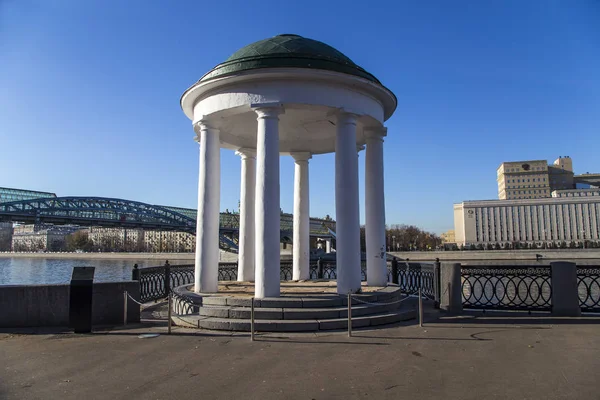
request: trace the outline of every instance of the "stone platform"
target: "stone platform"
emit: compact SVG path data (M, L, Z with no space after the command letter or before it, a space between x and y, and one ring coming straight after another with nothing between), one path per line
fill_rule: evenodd
M301 281L299 282L281 282L281 298L254 299L255 315L255 330L261 332L292 332L348 329L348 297L337 295L336 281ZM175 295L172 320L176 325L201 329L233 331L250 331L251 304L254 293L254 284L247 282L220 282L218 294L197 294L192 291L193 286L182 286L174 289ZM352 327L356 328L383 325L416 318L415 308L401 302L405 298L396 284L385 287L371 287L363 285L361 293L352 295Z

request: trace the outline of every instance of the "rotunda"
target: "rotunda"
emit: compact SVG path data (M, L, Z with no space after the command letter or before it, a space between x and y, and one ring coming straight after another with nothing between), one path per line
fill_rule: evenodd
M385 211L383 169L383 140L387 133L384 123L394 113L397 103L396 96L376 78L333 47L318 41L291 34L284 34L253 43L237 51L225 61L212 69L181 95L181 108L192 122L200 148L198 204L195 268L195 291L203 293L217 292L218 283L220 180L220 148L232 149L241 157L240 219L238 280L255 282L255 298L280 297L280 179L279 156L291 156L295 160L293 230L293 280L309 279L309 161L313 155L335 152L335 178L337 285L337 293L358 292L361 287L361 269L358 170L358 152L366 146L365 165L365 215L367 255L367 284L374 286L385 286L387 282L385 243Z

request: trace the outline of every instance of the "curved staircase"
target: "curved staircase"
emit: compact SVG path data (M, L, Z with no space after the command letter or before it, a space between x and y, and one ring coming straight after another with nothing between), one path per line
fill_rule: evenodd
M347 329L348 319L347 297L334 294L321 294L301 296L283 295L277 298L254 299L255 315L255 331L266 332L293 332ZM190 292L187 287L180 287L175 289L173 308L174 314L172 320L176 325L201 329L232 331L250 331L251 297L219 295L203 295ZM401 292L399 286L389 286L375 292L352 295L352 327L356 328L383 325L416 318L415 302L401 300L408 299Z

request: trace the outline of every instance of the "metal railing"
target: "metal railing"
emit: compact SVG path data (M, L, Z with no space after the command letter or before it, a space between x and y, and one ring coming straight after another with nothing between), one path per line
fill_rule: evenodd
M600 312L600 266L586 266L577 268L577 277L579 302L582 312Z
M142 303L166 298L171 289L180 286L194 283L194 264L172 266L167 262L162 266L139 269L136 263L131 278L140 282L140 295ZM394 269L393 265L388 264L388 276L390 282L398 283L405 292L411 294L417 293L420 285L424 297L436 300L440 298L436 294L436 282L440 275L434 271L434 264L420 263L405 263L399 262L397 270L397 279L393 279ZM329 280L337 280L337 267L335 262L320 260L310 263L310 280L320 279ZM227 263L219 263L218 276L219 281L237 281L238 267L237 261ZM293 265L291 261L282 261L280 269L280 281L288 281L293 279ZM361 261L361 278L363 282L367 280L366 262Z
M218 276L218 281L233 281L237 280L238 266L237 262L226 262L222 263L219 263Z
M524 310L551 311L552 305L552 295L551 270L549 266L543 267L538 266L498 267L476 266L461 267L462 295L463 308L497 310Z
M176 315L186 315L193 314L198 312L199 308L198 304L194 303L193 299L189 298L189 297L175 291L171 291L173 311Z
M388 263L388 281L398 284L405 293L414 294L418 292L420 287L422 296L435 301L439 301L439 295L436 293L439 286L439 262L436 269L436 263L428 263L410 262L393 260Z
M140 269L135 264L132 274L132 279L140 281L140 301L145 302L166 298L171 288L191 283L194 281L194 264L190 264L171 266L168 261L163 266L144 268Z

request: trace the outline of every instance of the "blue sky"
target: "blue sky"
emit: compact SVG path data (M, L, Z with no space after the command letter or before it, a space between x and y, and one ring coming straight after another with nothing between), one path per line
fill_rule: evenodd
M179 95L202 75L238 49L254 41L282 33L294 33L329 43L376 76L398 96L398 110L388 122L388 137L385 143L386 222L413 224L439 233L453 227L452 203L473 199L497 198L496 169L502 161L572 156L576 173L600 171L600 78L600 2L592 0L570 1L372 1L354 5L346 1L137 1L0 0L0 186L52 191L60 195L90 195L125 198L152 203L188 207L196 207L198 150L191 125L179 108ZM311 216L335 215L333 154L311 159ZM238 209L240 159L231 151L222 150L221 209ZM293 161L285 156L281 160L281 207L287 212L293 211ZM363 188L364 155L359 161Z

